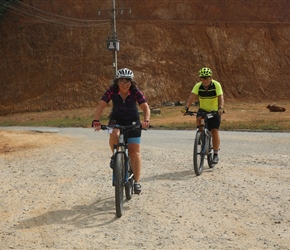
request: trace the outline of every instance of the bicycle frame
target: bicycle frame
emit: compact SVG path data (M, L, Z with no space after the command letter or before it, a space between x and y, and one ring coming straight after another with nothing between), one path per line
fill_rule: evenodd
M196 131L195 138L193 154L194 170L197 176L198 176L202 173L204 165L204 161L206 155L207 157L208 165L211 169L215 165L212 163L213 151L211 144L212 135L210 131L208 129L208 119L209 119L214 116L218 112L201 112L203 111L198 112L189 111L183 115L197 116L199 114L204 122L204 123L198 126Z
M211 132L208 129L208 115L212 113L201 113L201 116L204 120L204 130L200 130L202 129L198 128L197 132L203 133L205 134L204 141L204 146L202 150L205 155L208 155L210 152L210 147L209 149L208 144L210 144L212 136Z
M114 156L114 160L116 160L117 154L122 154L124 155L125 163L125 173L123 186L124 185L128 182L129 179L133 177L133 173L130 177L128 174L129 156L128 145L129 144L125 143L124 134L124 132L122 128L120 128L120 134L118 142L119 143L114 145L114 150L113 152ZM113 181L114 179L114 172L113 174Z
M135 124L127 126L122 126L117 124L115 125L101 125L101 129L105 130L110 129L108 130L118 129L120 132L118 143L114 145L113 151L114 163L113 175L112 176L113 186L115 186L115 197L116 213L117 217L122 217L123 205L124 187L125 191L127 200L129 200L132 198L133 190L133 173L131 169L129 169L130 160L129 155L128 144L125 138L125 131L133 130L134 129L141 128L141 125L137 125ZM121 155L121 157L118 156Z

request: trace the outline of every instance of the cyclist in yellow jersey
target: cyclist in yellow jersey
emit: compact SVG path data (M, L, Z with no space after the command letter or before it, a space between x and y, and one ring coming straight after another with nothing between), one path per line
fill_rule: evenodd
M221 115L223 114L224 100L223 95L223 91L220 83L212 79L212 72L210 68L205 67L205 68L200 69L199 74L201 81L195 84L187 100L185 108L187 112L189 108L193 102L199 102L199 110L203 110L207 112L216 111L218 112L218 115L208 120L208 128L212 134L212 141L214 152L213 162L216 164L219 160L218 156L218 152L220 147L220 142L219 129L221 121ZM199 126L200 124L201 117L197 115L196 120L196 125Z

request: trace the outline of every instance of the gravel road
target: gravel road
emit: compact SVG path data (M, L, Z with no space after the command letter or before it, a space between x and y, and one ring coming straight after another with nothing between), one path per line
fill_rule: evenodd
M192 165L192 148L194 135L193 131L148 130L143 132L141 153L143 161L141 195L134 195L132 199L124 204L124 215L116 219L114 203L114 190L111 184L111 170L109 166L110 153L108 143L108 135L103 131L98 132L85 128L52 128L2 127L1 130L28 130L40 136L38 142L51 138L52 142L14 152L0 153L1 187L0 222L0 249L7 249L290 249L290 171L289 167L290 133L221 132L221 140L220 163L213 169L206 168L200 177L195 177Z

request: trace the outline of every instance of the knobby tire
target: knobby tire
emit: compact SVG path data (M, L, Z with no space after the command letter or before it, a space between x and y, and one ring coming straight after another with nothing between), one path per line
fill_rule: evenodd
M209 152L207 156L207 160L209 168L212 168L216 165L214 164L213 163L213 153L214 155L213 148L211 146L211 139L209 136L208 141L209 139L208 144L208 152Z
M129 179L128 179L127 183L125 185L125 189L126 199L129 200L132 198L133 192L133 178ZM132 173L132 169L130 159L128 159L128 177L130 177Z
M193 154L193 162L195 174L198 176L202 173L204 164L205 153L203 149L205 143L204 136L203 132L198 131L196 134L194 145Z
M125 165L124 156L122 153L120 153L116 155L114 170L115 184L115 199L116 213L117 217L121 217L122 216L123 208L124 190L123 192L124 173L124 168L125 170L124 163Z

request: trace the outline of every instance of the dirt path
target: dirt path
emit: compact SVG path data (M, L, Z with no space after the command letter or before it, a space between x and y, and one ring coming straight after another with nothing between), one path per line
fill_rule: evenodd
M206 169L200 177L195 176L192 167L192 153L193 131L148 130L143 133L142 144L143 169L142 174L142 194L125 203L125 214L119 219L115 218L114 199L114 191L111 185L111 172L109 165L108 135L104 132L94 132L90 129L74 128L57 129L41 128L34 129L24 128L20 132L11 127L0 131L1 142L6 141L6 148L1 143L2 151L0 155L1 186L0 221L0 249L198 249L289 249L290 228L289 171L290 133L255 133L221 132L222 141L219 164L212 170ZM18 147L11 147L11 143L17 139Z

